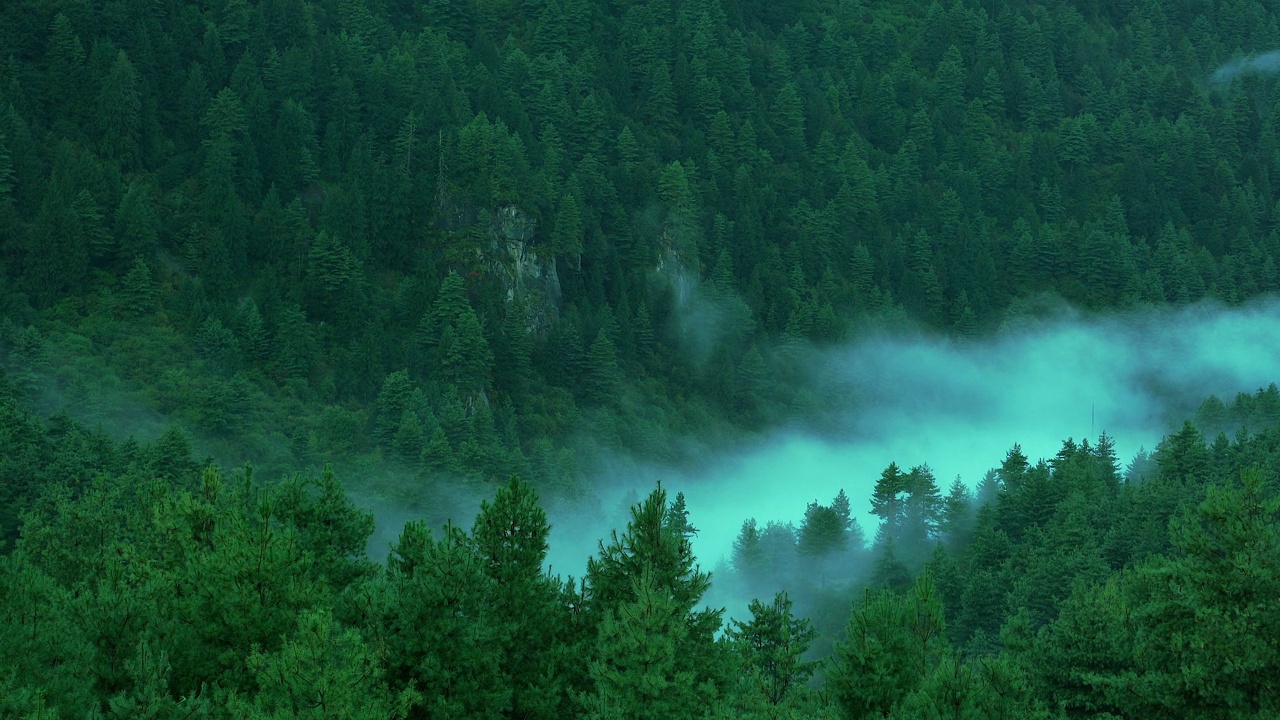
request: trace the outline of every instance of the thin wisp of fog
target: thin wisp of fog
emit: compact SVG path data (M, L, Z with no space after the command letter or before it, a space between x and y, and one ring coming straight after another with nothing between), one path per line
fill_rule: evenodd
M844 347L812 354L810 372L816 391L826 397L847 397L842 433L818 435L781 427L752 446L708 463L695 474L650 466L621 481L614 474L596 484L605 508L613 508L650 491L659 479L672 495L684 491L691 523L699 530L693 546L703 568L712 568L731 555L733 541L746 518L800 523L808 502L828 503L843 488L868 539L874 536L876 524L868 503L877 477L891 461L905 470L927 462L943 492L957 475L971 488L1018 442L1031 461L1055 456L1066 438L1094 440L1102 431L1113 437L1122 466L1142 448L1149 450L1176 423L1189 416L1210 393L1226 399L1273 383L1280 368L1280 302L1273 300L1236 307L1209 304L1095 317L1061 309L1048 317L1008 324L986 339L964 342L924 335L876 334ZM625 515L617 511L596 519L558 513L552 516L551 559L553 571L578 575L596 546Z

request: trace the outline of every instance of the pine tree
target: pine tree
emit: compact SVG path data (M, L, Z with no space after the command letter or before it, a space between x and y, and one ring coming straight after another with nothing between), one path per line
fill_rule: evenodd
M850 619L846 633L848 640L837 645L833 664L826 681L841 717L850 720L862 720L868 717L888 717L894 707L922 684L947 652L942 605L931 578L926 573L902 596L891 590L868 591Z
M663 589L670 591L678 604L688 614L709 587L709 575L701 571L692 553L691 543L669 521L670 508L665 491L658 487L640 504L632 509L626 532L620 537L615 533L609 545L601 541L599 557L588 560L587 578L589 604L602 608L614 607L633 590L628 579L638 577L640 569L647 564L653 566L656 573L654 580Z
M1010 492L1016 492L1022 485L1025 479L1029 463L1019 444L1015 443L1013 447L1008 451L999 471L999 478L1001 487Z
M84 46L65 13L58 13L53 19L45 49L45 58L47 69L47 102L56 109L54 117L58 119L58 125L71 131L83 116L88 105L84 103L86 80Z
M1096 459L1104 485L1113 492L1120 486L1120 468L1118 459L1115 452L1114 440L1104 431L1099 437L1097 442L1094 446L1093 453Z
M503 656L502 669L512 689L512 714L524 717L555 718L565 711L569 695L564 683L567 674L557 667L564 659L566 635L569 628L568 608L560 602L561 583L543 572L550 530L545 512L539 507L537 494L530 485L513 476L507 485L498 490L492 502L484 501L470 533L484 571L495 583L494 619L502 629Z
M625 717L640 720L694 719L701 716L703 705L711 699L710 688L700 683L697 674L682 658L682 652L689 641L689 628L683 619L683 608L670 589L663 586L652 566L646 564L631 581L629 596L618 608L609 611L601 624L590 671L595 693L584 697L584 709L591 720L606 720Z
M321 707L326 712L354 720L408 717L412 706L422 701L422 695L407 687L394 694L388 689L384 676L385 672L378 651L368 646L357 628L343 627L328 611L308 609L298 617L296 629L287 636L279 650L271 653L255 646L245 662L256 678L256 692L242 697L233 694L227 709L238 716L249 718L284 717L305 717ZM176 702L171 712L177 715L185 709L185 701L182 708ZM113 711L124 712L126 707L113 702ZM132 712L143 708L131 707Z
M818 635L808 620L792 615L792 602L786 593L778 593L769 605L753 599L748 608L752 615L750 622L733 621L725 633L735 647L753 690L763 696L764 700L775 708L786 707L791 699L801 691L817 669L818 662L801 660L807 652L811 643Z
M664 60L656 60L646 70L647 84L642 113L644 118L653 126L663 131L670 132L676 128L676 96L673 88L669 64Z
M502 627L495 624L489 600L494 596L494 582L485 572L485 562L478 556L470 539L460 528L448 524L437 541L421 521L408 522L388 561L388 589L381 597L375 596L370 611L384 648L390 688L397 693L411 687L432 700L432 712L444 715L496 719L510 709L512 691L502 670Z
M947 655L937 664L919 687L897 704L889 717L895 720L918 718L957 720L984 720L988 718L1024 718L1028 720L1047 720L1052 716L1034 701L1032 688L1018 668L1004 656L974 660L963 660L954 655Z
M1210 469L1210 457L1202 435L1189 421L1185 421L1180 431L1165 438L1155 454L1163 478L1185 486L1198 485L1208 480Z
M901 558L894 538L890 535L882 535L878 540L878 551L871 578L871 582L873 586L897 590L907 587L911 582L912 577L910 571Z
M12 193L15 181L14 171L11 152L9 148L7 137L4 131L0 127L0 212L12 201Z
M558 368L562 383L581 392L585 389L579 381L588 374L588 364L587 355L584 349L581 333L577 324L572 318L568 318L562 323L557 343Z
M847 531L855 522L851 516L851 505L848 496L842 487L830 505L831 508L841 520Z
M903 521L904 501L907 490L907 476L903 475L896 464L891 462L882 473L875 486L871 502L871 511L882 520L881 533L886 537L897 536Z
M903 504L902 549L904 556L914 562L924 560L937 537L939 521L943 503L933 473L927 465L922 465L913 468L905 477L905 487L907 495Z
M527 307L518 292L508 308L501 327L500 343L495 343L494 354L494 377L496 386L505 391L518 404L522 401L533 383L534 373L532 362L533 343L530 332Z
M0 624L0 657L7 670L0 678L0 708L16 717L60 716L59 708L73 713L76 709L91 707L101 701L92 684L83 680L93 669L93 657L98 651L85 635L87 630L72 620L76 608L72 603L72 593L23 553L6 553L0 560L0 614L7 620Z
M472 439L472 430L458 388L449 383L445 387L436 411L437 417L450 446L457 450L465 442Z
M977 507L981 508L989 505L999 498L1000 494L1003 490L1003 486L1000 477L999 471L995 470L989 470L984 476L977 489L975 500Z
M430 362L423 363L424 368L433 371L438 368L446 381L465 393L479 392L489 387L494 360L494 356L477 316L465 296L462 278L454 271L450 271L443 282L429 312L423 319L418 329L416 340L427 352Z
M1071 712L1104 708L1117 716L1150 717L1192 714L1261 717L1280 710L1272 667L1278 661L1275 640L1280 630L1280 615L1269 600L1277 593L1280 503L1264 494L1262 474L1255 468L1243 471L1240 481L1211 489L1197 510L1170 524L1175 553L1168 557L1156 557L1130 573L1112 576L1105 584L1080 588L1064 605L1056 622L1033 644L1041 683L1053 701Z
M654 331L650 314L647 303L642 301L636 312L634 324L634 341L638 357L641 363L647 363L652 357L654 346Z
M697 535L698 531L689 521L684 492L678 492L675 499L671 502L666 521L672 531L684 538L688 539Z
M250 299L243 304L237 318L236 326L239 345L245 357L251 365L261 365L268 360L271 350L271 344L266 325L258 309L257 304Z
M670 683L675 676L692 678L689 688L700 688L699 694L726 681L723 650L714 643L714 635L720 628L722 610L694 610L710 585L710 576L698 567L689 538L672 521L665 491L659 487L631 511L631 519L621 537L615 532L608 543L601 541L599 555L588 560L586 579L585 610L602 623L598 651L613 650L612 642L626 642L611 633L623 633L629 623L644 621L655 611L655 602L665 608L660 625L667 637L655 636L654 643L673 643L676 654L673 669L661 671ZM599 686L599 673L616 671L619 663L640 662L643 656L660 648L646 645L628 651L640 656L601 657L593 670ZM646 682L633 677L626 682Z
M793 83L787 83L779 91L771 107L770 117L773 128L779 139L782 157L798 158L806 154L807 146L805 135L805 124L804 109L797 86Z
M808 505L805 516L797 535L797 549L800 554L815 560L819 560L835 552L846 549L848 517L842 517L834 508L813 502Z
M766 364L757 346L753 343L744 355L737 368L735 385L741 406L749 412L757 413L768 401L772 385Z
M211 367L223 372L229 372L234 366L238 359L239 349L234 335L218 318L212 317L204 321L193 336L193 343L198 354L208 362Z
M453 449L442 425L436 425L432 431L424 446L421 460L424 467L428 470L436 472L455 473L459 468Z
M641 152L639 144L630 126L625 124L617 139L617 153L620 166L628 173L634 172L639 164L641 157Z
M305 312L297 305L283 307L275 319L276 335L276 364L278 372L285 378L302 377L309 373L315 358L317 347L316 339Z

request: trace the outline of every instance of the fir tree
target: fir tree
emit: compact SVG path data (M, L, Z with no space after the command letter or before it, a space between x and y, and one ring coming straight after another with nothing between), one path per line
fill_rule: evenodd
M616 349L604 331L598 333L589 350L586 358L587 374L584 380L584 395L589 401L599 404L613 404L617 402L618 392L622 385L622 373L618 366Z
M121 288L118 294L119 307L125 314L133 316L140 316L154 309L156 292L155 284L150 267L141 257L136 257L129 271L121 281Z

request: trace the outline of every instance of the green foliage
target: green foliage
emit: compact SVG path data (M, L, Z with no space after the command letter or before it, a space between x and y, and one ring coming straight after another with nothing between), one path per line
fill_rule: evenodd
M98 93L95 117L104 155L121 163L124 168L132 168L140 159L140 150L142 127L142 98L140 92L140 80L137 70L122 49L117 55Z
M1263 495L1263 475L1255 469L1244 471L1241 481L1211 488L1198 509L1175 522L1170 530L1176 553L1171 558L1156 557L1098 587L1079 592L1047 634L1037 641L1036 651L1050 654L1042 671L1044 687L1068 708L1107 708L1126 716L1171 717L1189 712L1205 716L1262 717L1277 711L1277 690L1271 668L1276 661L1277 616L1269 599L1275 594L1279 504Z
M692 553L687 523L668 502L660 486L632 510L626 531L620 536L615 532L607 546L602 540L599 555L587 561L585 606L599 629L592 667L598 693L586 701L589 711L604 718L638 711L636 703L667 688L664 701L655 707L690 717L694 707L714 697L727 678L726 657L714 638L721 625L721 610L695 609L710 585L710 576L699 568ZM656 634L651 638L634 635L642 629ZM669 705L673 700L689 705Z
M374 518L351 504L333 472L261 483L251 467L230 477L192 462L190 438L173 428L148 446L112 442L62 416L39 422L17 409L15 390L0 375L0 478L22 478L21 493L0 496L6 517L22 516L21 538L0 562L0 711L19 717L184 717L187 713L242 717L610 717L894 718L1269 717L1276 713L1276 647L1280 503L1275 494L1276 427L1205 446L1194 428L1184 427L1161 443L1161 467L1141 484L1119 484L1110 441L1067 443L1051 462L1025 468L1012 451L1004 470L1021 480L978 510L971 541L935 545L925 573L912 582L891 534L881 536L882 565L852 613L825 667L814 656L834 634L829 604L848 598L849 584L816 584L804 575L857 537L847 495L809 507L803 527L746 522L735 546L735 569L749 580L786 577L822 623L797 618L788 594L750 604L751 620L734 620L719 640L721 610L697 609L710 584L692 554L693 520L680 493L670 503L661 487L633 508L627 530L599 548L580 587L544 572L550 527L532 486L514 477L482 505L470 533L447 524L437 538L423 521L409 521L382 571L364 556ZM904 524L932 485L926 466L885 477L899 485ZM1164 555L1117 544L1135 528L1166 526ZM383 406L426 404L401 371L389 378ZM1272 396L1268 389L1221 407L1220 414L1252 413ZM493 420L479 409L465 424L467 447ZM967 493L953 486L950 499L962 509Z
M785 593L778 593L769 606L754 599L748 609L752 616L749 622L734 621L726 633L739 654L747 683L773 707L790 705L793 698L801 693L805 684L817 669L818 662L801 660L818 634L807 620L792 615L792 602Z
M86 669L94 650L69 617L71 593L19 554L0 557L0 630L0 663L5 669L0 676L0 708L17 717L73 716L78 709L89 707L94 700L92 679Z
M943 659L947 650L942 606L930 577L924 574L903 597L891 590L868 591L865 598L855 609L847 630L848 641L837 645L832 667L826 680L842 717L852 720L888 715L897 704L920 687Z
M707 701L714 697L714 688L700 682L694 671L681 657L682 647L687 644L689 632L680 604L670 589L660 588L652 565L645 564L639 577L633 579L628 599L608 611L601 624L591 669L594 693L582 699L587 717L602 720L625 718L656 720L660 718L696 718Z
M598 557L589 558L586 577L589 591L588 601L601 611L616 607L634 592L630 578L638 577L642 568L647 565L653 568L652 581L658 589L670 593L677 607L685 613L691 612L709 587L710 576L697 565L689 538L670 521L666 492L658 487L640 504L632 509L626 531L620 536L615 532L607 546L602 540Z
M257 690L250 700L232 697L226 708L238 717L251 718L396 718L408 717L412 706L423 698L409 688L393 694L387 690L380 658L366 643L357 630L339 626L326 611L305 611L298 619L296 629L287 636L279 650L269 654L255 648L245 662L255 675Z
M330 404L369 414L385 374L404 367L431 405L456 384L467 412L484 399L514 415L515 438L458 454L457 469L492 482L502 454L520 467L543 437L564 451L578 430L580 403L608 416L610 442L636 453L657 445L652 427L706 428L708 415L752 432L786 412L806 413L771 336L786 333L822 344L853 335L870 323L910 318L961 339L1002 323L1019 301L1045 292L1093 310L1166 302L1242 301L1277 289L1275 104L1270 85L1253 76L1224 86L1202 80L1233 48L1264 44L1265 12L1215 6L1187 12L1077 6L1015 7L996 15L969 5L707 3L686 8L652 4L623 9L581 1L396 3L232 0L153 18L131 3L51 8L20 1L0 9L10 59L0 76L0 234L9 309L32 305L35 326L95 338L90 361L119 376L158 410L225 405L214 381L175 378L151 366L215 316L241 340L240 370L262 400L258 423L302 439ZM691 282L704 278L726 327L707 363L691 362L673 336ZM453 272L474 317L423 324L433 296ZM200 418L219 443L264 436L231 412ZM594 327L606 307L618 318L616 381ZM249 299L264 321L251 348L237 319ZM572 324L579 336L577 350L547 345ZM223 373L182 355L183 374ZM151 271L150 293L130 274L140 260ZM119 316L120 332L99 333L108 307ZM425 407L415 407L428 445L435 431ZM199 401L161 401L176 386ZM330 460L346 443L312 449ZM928 554L903 542L904 557Z
M65 377L75 412L143 437L153 412L194 429L116 448L101 435L0 407L0 537L16 539L20 515L28 517L16 557L7 616L17 624L3 651L22 671L0 671L0 714L172 716L214 698L194 682L225 683L245 714L293 714L287 681L325 671L334 691L389 716L409 701L352 695L348 677L406 699L412 681L426 698L412 712L562 716L572 694L611 699L596 710L627 713L620 684L602 695L587 677L591 643L626 644L625 627L656 627L675 645L652 650L675 663L662 677L705 704L728 686L712 640L719 617L695 609L707 585L664 498L600 554L574 620L565 620L572 592L526 576L550 636L500 605L499 573L480 559L480 529L431 542L449 575L375 582L357 556L369 521L340 503L331 481L251 489L198 476L190 452L270 459L274 478L292 461L370 466L379 457L398 457L433 494L442 474L493 484L526 467L542 488L575 489L573 441L588 418L621 450L678 460L681 449L656 434L743 433L809 410L772 335L829 343L881 321L913 320L962 339L1001 322L1024 299L1045 292L1091 310L1259 297L1277 286L1275 87L1261 76L1202 82L1235 49L1263 48L1276 27L1264 4L1052 3L981 9L972 3L520 3L228 0L157 13L148 3L0 3L0 295L11 326L4 351L15 398L39 397L49 377ZM1236 552L1249 584L1168 523L1202 498L1206 483L1257 463L1265 481L1246 507L1264 517L1273 462L1265 433L1280 417L1276 390L1211 404L1122 479L1112 446L1072 444L1041 466L1014 449L969 499L955 484L945 499L925 467L886 470L871 501L881 523L872 582L903 588L941 539L960 579L944 589L954 640L974 655L1008 646L1011 611L1030 635L1061 621L1042 653L1062 672L1051 696L1077 714L1173 715L1178 710L1266 715L1267 606L1241 588L1267 585L1264 547ZM745 575L774 573L836 595L860 545L845 502L813 507L802 526L745 525L734 560ZM955 714L1022 712L981 699L1016 684L1006 670L940 661L894 713L929 717L948 696ZM434 626L433 646L399 647L396 666L378 671L389 613L351 630L353 597L362 593ZM695 296L713 298L720 339L695 363L674 337ZM58 638L25 639L39 600L62 615ZM431 624L455 600L500 630ZM469 635L465 678L446 677L449 632ZM102 415L100 398L121 390L144 407L128 419ZM509 659L523 641L557 646L525 668ZM576 658L576 676L542 683L544 675ZM671 605L680 622L643 613ZM643 603L633 580L652 575Z

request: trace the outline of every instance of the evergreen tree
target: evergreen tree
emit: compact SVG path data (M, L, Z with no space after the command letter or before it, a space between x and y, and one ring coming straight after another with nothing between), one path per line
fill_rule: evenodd
M1267 669L1276 661L1277 616L1266 601L1274 591L1278 504L1262 494L1262 474L1253 469L1243 472L1241 482L1212 489L1197 511L1172 524L1171 533L1177 551L1173 558L1155 557L1131 573L1113 576L1105 585L1081 588L1065 606L1060 617L1033 648L1041 656L1041 681L1052 698L1069 710L1106 709L1118 715L1162 716L1189 712L1254 717L1276 712L1275 681Z
M958 475L953 482L946 497L942 502L938 528L940 536L952 548L961 547L967 544L973 523L973 497Z
M125 314L135 316L142 315L154 309L156 292L155 285L150 267L141 257L136 257L129 271L122 280L118 298L119 306Z
M784 157L801 157L806 151L804 108L800 98L797 86L793 83L786 83L778 93L771 108L771 122L780 142L780 149Z
M405 412L410 410L410 399L413 392L413 384L405 369L388 374L384 381L374 406L374 424L373 433L376 441L388 445L401 423Z
M417 467L424 449L425 431L421 420L416 412L409 410L404 412L396 430L390 439L390 446L396 458L412 467Z
M943 658L947 649L942 606L931 579L926 573L902 596L891 590L868 591L865 597L855 608L847 629L847 641L837 645L827 682L841 717L853 720L874 716L888 717L894 706L918 688Z
M999 471L995 470L989 470L984 476L977 489L975 500L977 507L981 508L989 505L998 499L1003 489Z
M95 118L101 145L105 156L115 160L127 169L133 167L140 159L142 123L142 102L138 73L123 49L117 55L98 93Z
M565 193L561 198L557 208L555 223L550 238L550 249L554 254L576 260L584 250L583 236L585 231L583 216L578 200L571 193Z
M45 61L47 69L47 101L55 109L54 116L58 118L61 131L67 131L70 125L79 121L85 114L85 102L86 78L84 46L66 14L59 12L52 21L45 49Z
M800 692L817 669L818 662L801 660L818 634L809 622L792 614L792 602L786 593L777 593L769 606L755 599L748 608L753 617L747 622L733 620L726 633L738 653L752 691L760 694L769 705L781 710Z
M119 254L125 261L134 258L149 258L158 249L161 224L155 213L151 192L143 183L130 183L115 214L115 234L119 239Z
M512 689L512 714L524 717L560 717L569 698L565 673L559 667L568 661L565 635L569 621L567 608L560 603L561 583L543 573L550 529L545 512L539 507L537 492L514 475L507 486L499 489L492 503L483 501L471 534L486 574L495 582L494 620L502 626L503 659L500 663Z
M1009 450L1001 466L999 473L999 478L1001 482L1001 487L1011 492L1017 491L1024 482L1029 464L1026 456L1022 453L1020 445L1015 443L1013 447Z
M616 349L605 332L599 332L587 354L587 375L583 379L585 396L589 401L599 404L616 404L618 397L618 392L622 385L622 373L618 366Z
M441 369L444 379L462 389L472 392L484 390L489 386L493 356L475 313L468 306L456 325L447 326L441 336Z
M893 536L887 536L878 543L878 553L873 570L871 581L874 586L897 590L908 586L911 581L911 573L900 557Z
M533 344L529 328L528 310L522 298L517 293L503 320L500 335L501 342L494 344L494 375L495 385L505 391L517 402L521 401L530 390L534 375L532 363Z
M817 561L835 552L846 548L848 517L842 517L835 509L813 502L808 505L804 519L797 535L797 549L800 554Z
M12 155L9 149L6 135L4 131L0 128L0 210L7 209L8 204L12 201L12 193L15 181Z
M447 526L437 541L422 522L408 522L388 561L388 587L384 594L372 596L368 612L376 618L379 642L385 647L388 684L395 693L414 688L429 704L432 713L496 719L510 711L512 691L502 671L502 628L494 624L488 600L493 594L493 580L484 573L484 562L478 557L465 533L454 525Z
M70 212L71 231L77 236L74 242L76 246L87 249L92 260L103 265L109 265L115 258L117 249L116 240L105 228L103 216L95 198L86 190L82 190L76 196L71 205Z
M876 483L871 502L871 511L883 521L880 533L885 537L896 536L904 519L904 502L907 489L907 476L903 475L896 464L891 462L882 473Z
M769 377L768 368L757 346L753 343L744 355L737 368L736 384L741 404L745 410L758 414L767 404L772 386Z
M761 534L754 519L745 520L733 546L732 562L735 570L749 578L758 577L764 568L764 554L761 545Z
M297 626L277 652L271 653L255 648L246 661L255 674L256 690L251 699L232 696L227 709L239 716L249 718L308 717L317 709L355 720L408 717L412 706L424 700L419 693L407 688L393 694L386 685L381 659L354 628L343 628L327 611L306 611L298 619ZM175 705L170 712L178 715L184 708ZM118 706L112 708L122 713L127 708ZM143 710L135 706L127 709L134 711Z
M633 507L626 531L620 536L615 532L607 546L602 540L599 555L587 560L585 609L598 619L601 634L596 653L608 651L615 655L598 655L592 671L599 688L602 682L627 696L623 686L644 687L648 683L674 683L674 695L698 704L697 698L726 680L722 649L715 644L714 635L720 628L722 610L694 609L710 585L710 576L697 566L688 536L671 519L665 491L658 487L640 505ZM646 665L654 666L663 680L648 679L625 670ZM658 634L637 646L631 633L648 627ZM669 712L694 712L688 705L682 711L661 704ZM608 696L600 695L597 703L612 703ZM594 705L597 713L605 706Z
M588 717L601 720L624 717L642 720L690 719L700 717L705 703L711 699L710 688L700 682L693 668L681 660L682 650L687 644L690 630L684 619L681 605L670 589L660 587L654 567L646 564L632 581L631 596L615 609L609 610L600 626L599 636L590 669L594 692L584 698L583 705Z
M902 550L905 556L913 561L923 560L938 535L939 523L943 505L938 486L931 470L926 464L913 468L905 477L906 498L903 505Z

